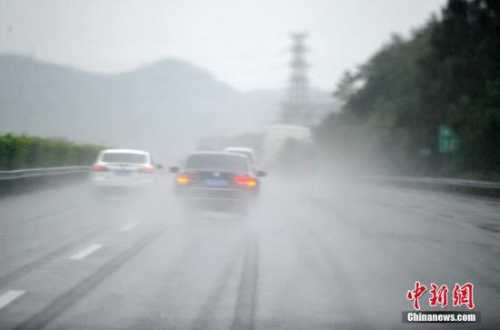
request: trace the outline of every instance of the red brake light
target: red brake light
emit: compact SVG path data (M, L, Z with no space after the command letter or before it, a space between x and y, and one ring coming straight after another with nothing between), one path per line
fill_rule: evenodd
M144 173L148 173L150 174L154 173L155 169L153 166L147 166L140 169L140 171Z
M92 170L95 171L107 171L110 170L106 167L99 164L95 164L92 166Z
M236 184L249 187L254 187L257 185L257 181L252 177L248 175L238 175L234 177L233 176L233 180Z
M197 179L197 174L193 173L182 173L177 177L176 181L180 184L186 184Z

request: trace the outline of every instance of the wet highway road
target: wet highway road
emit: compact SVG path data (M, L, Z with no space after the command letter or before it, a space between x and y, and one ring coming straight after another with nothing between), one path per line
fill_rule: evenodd
M329 186L317 180L294 182L284 179L266 178L260 202L246 219L212 213L189 219L182 218L167 181L148 194L106 198L100 201L93 200L86 183L0 198L0 329L271 329L420 328L415 324L402 324L401 312L412 309L405 292L413 288L415 282L445 284L472 282L475 286L475 308L482 313L482 322L474 328L494 328L500 321L500 202L488 199L401 188L371 186L338 181ZM423 310L432 310L422 299ZM446 328L442 323L433 328Z

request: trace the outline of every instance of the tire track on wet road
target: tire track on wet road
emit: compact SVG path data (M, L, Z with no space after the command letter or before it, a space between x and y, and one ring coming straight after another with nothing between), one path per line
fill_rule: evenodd
M52 261L65 254L69 251L80 245L87 240L99 233L105 230L109 226L105 225L100 227L85 234L73 240L54 250L49 253L42 256L32 261L27 263L20 267L0 277L0 286L5 285L10 282L18 279L29 274Z
M253 330L255 327L255 323L257 303L259 264L259 250L258 237L253 232L248 236L246 247L241 274L233 322L231 328L233 330Z
M135 256L145 248L161 236L166 230L166 228L162 228L147 235L132 245L123 252L109 262L102 266L91 275L64 293L60 295L49 305L28 319L14 327L14 330L30 330L41 329L47 326L75 304L88 293L116 271L129 260Z

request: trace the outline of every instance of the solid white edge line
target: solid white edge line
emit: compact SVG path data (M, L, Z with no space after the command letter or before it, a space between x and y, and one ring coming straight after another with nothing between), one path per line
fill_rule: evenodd
M26 292L26 291L15 290L11 290L0 296L0 309L4 308L6 306L18 298Z
M83 259L101 248L102 248L102 245L100 244L93 244L82 250L69 258L73 260L79 260Z

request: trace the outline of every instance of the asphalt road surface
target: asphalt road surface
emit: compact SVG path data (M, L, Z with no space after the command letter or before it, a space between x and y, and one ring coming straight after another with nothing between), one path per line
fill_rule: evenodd
M498 328L500 322L500 202L489 199L401 188L376 186L331 179L312 180L280 179L271 177L265 179L261 199L246 219L229 215L210 213L188 219L181 217L176 201L171 195L169 178L162 179L157 188L142 195L111 196L98 201L93 198L86 183L0 198L0 329L340 329L377 328L382 329L419 328L425 325L402 324L402 312L412 310L412 304L405 296L418 280L429 287L431 283L446 284L452 289L455 283L473 282L475 310L481 312L482 321L472 328ZM441 310L430 306L427 295L420 300L423 310ZM442 329L447 325L435 323L431 328Z

